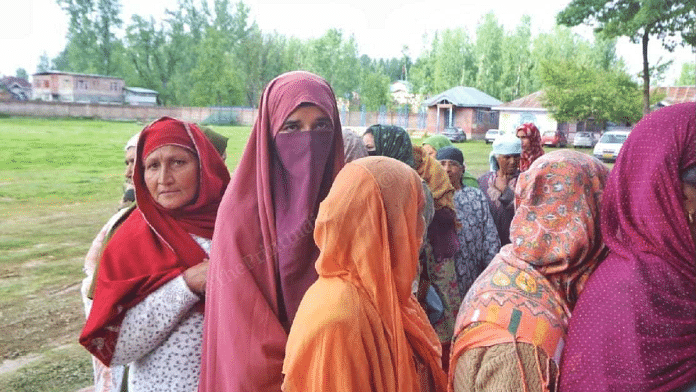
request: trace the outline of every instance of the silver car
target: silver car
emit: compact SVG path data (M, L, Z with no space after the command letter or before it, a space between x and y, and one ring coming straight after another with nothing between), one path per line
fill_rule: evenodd
M581 147L586 148L590 148L594 147L595 143L595 139L593 134L589 132L577 132L573 140L573 147L576 148Z

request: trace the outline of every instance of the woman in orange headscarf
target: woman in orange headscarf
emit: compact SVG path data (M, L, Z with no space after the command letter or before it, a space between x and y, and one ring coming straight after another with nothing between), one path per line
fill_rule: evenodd
M444 390L446 377L440 365L441 345L424 312L411 292L411 285L416 275L420 245L425 228L422 213L424 198L419 175L405 164L387 157L368 157L347 164L337 177L329 194L319 209L314 237L321 253L315 265L320 278L307 291L301 303L289 335L283 370L284 376L283 391L392 391L396 392Z

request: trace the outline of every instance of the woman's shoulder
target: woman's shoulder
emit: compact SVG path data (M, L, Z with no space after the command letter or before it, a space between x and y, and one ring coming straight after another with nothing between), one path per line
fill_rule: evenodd
M342 278L319 278L307 291L302 300L295 319L294 324L302 317L306 316L309 321L313 320L319 323L338 323L349 322L357 317L361 310L361 302L360 295L357 288Z

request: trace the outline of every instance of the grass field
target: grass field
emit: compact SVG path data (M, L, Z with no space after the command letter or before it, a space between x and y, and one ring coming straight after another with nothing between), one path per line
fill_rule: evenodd
M79 291L84 256L93 238L109 217L115 212L123 178L123 145L144 124L60 119L0 118L0 363L0 391L73 391L91 384L91 367L88 354L76 342L84 320ZM463 150L469 171L478 176L488 171L488 156L491 146L477 140L457 145ZM231 170L237 165L249 134L249 127L214 127L217 132L229 137L227 163Z

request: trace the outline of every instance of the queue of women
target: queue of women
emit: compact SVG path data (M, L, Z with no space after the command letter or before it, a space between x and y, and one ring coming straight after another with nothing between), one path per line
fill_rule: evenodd
M164 117L145 127L125 149L135 153L131 176L137 203L119 212L102 230L88 256L89 275L83 286L88 317L79 341L94 355L96 390L167 391L682 391L696 385L696 103L674 105L649 114L634 127L612 171L587 154L566 150L543 154L536 126L523 123L514 135L500 137L493 143L489 172L476 180L467 172L463 153L444 138L432 137L415 147L404 129L387 125L370 126L363 137L342 130L333 91L324 79L304 71L278 75L263 91L257 119L240 162L231 179L220 150L199 126Z

